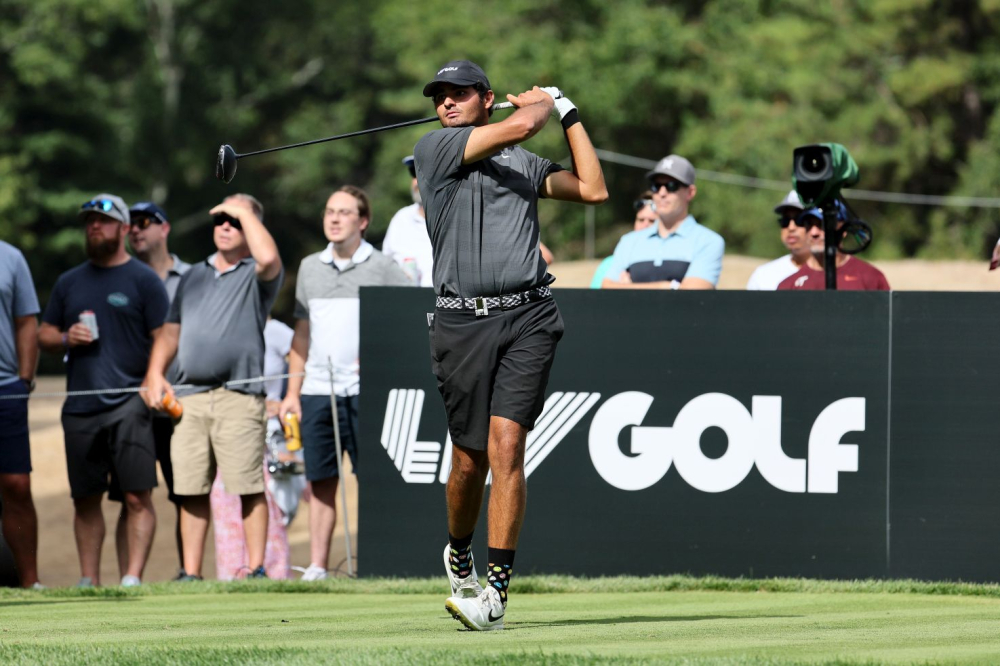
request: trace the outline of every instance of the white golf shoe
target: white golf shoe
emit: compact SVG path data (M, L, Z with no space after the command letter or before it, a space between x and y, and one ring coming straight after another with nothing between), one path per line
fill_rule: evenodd
M312 582L324 580L328 579L328 572L325 568L311 563L308 568L304 570L303 574L300 579L301 581Z
M455 575L451 567L450 556L450 544L446 544L443 555L444 563L450 582L452 596L462 598L476 598L481 594L483 589L479 582L474 563L472 563L472 573L463 579Z
M470 598L451 597L446 601L445 608L453 617L471 630L480 631L502 630L504 626L504 619L505 609L498 592L493 587L486 587L478 597Z

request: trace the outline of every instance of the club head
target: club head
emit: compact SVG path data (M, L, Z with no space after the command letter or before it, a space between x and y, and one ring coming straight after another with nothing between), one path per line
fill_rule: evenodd
M237 156L233 148L229 144L225 144L219 147L215 174L217 179L221 180L227 184L231 182L235 175L237 168Z

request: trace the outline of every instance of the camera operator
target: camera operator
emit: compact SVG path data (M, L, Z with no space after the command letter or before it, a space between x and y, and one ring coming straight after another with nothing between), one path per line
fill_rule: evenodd
M799 220L806 230L811 255L805 265L778 285L778 290L825 290L825 238L823 212L820 208L811 208L800 215ZM838 249L836 257L837 279L837 289L866 291L891 289L883 273L872 265L858 258L842 252ZM847 211L843 204L837 200L837 228L839 240L845 235L843 229L847 218Z

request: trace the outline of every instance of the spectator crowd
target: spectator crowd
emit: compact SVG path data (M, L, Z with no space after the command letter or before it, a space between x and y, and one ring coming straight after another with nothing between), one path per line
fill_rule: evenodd
M229 196L209 211L214 223L212 254L188 264L169 251L170 216L154 202L127 203L105 192L82 204L77 214L85 232L86 262L60 275L42 311L24 255L10 244L0 241L0 494L4 537L14 556L22 587L41 587L36 561L38 523L31 494L28 400L14 397L31 394L40 350L64 359L69 393L61 413L73 514L81 587L101 585L101 552L106 533L103 498L121 505L114 533L121 586L140 586L158 522L151 496L158 484L157 463L177 514L178 581L200 580L209 525L214 525L217 578L287 578L291 572L286 528L295 515L305 483L270 476L268 462L304 463L309 511L310 561L302 580L322 580L328 577L331 541L337 519L336 498L344 453L358 466L359 292L361 286L434 286L434 265L412 155L405 158L413 201L393 216L380 251L364 238L372 217L369 196L360 188L347 184L330 195L320 212L325 248L303 259L297 271L293 328L268 317L286 274L260 202L248 193ZM636 199L634 227L599 266L590 287L606 289L715 289L721 273L725 242L719 234L698 223L691 211L697 194L695 167L686 158L670 154L646 174L646 187ZM805 207L793 189L775 208L780 238L789 253L757 268L746 285L749 290L824 289L825 238L822 209ZM838 290L888 290L884 274L854 255L836 253ZM285 447L283 424L296 419L301 423L302 452ZM837 231L847 222L847 210L838 207ZM542 256L551 264L553 254L541 245Z

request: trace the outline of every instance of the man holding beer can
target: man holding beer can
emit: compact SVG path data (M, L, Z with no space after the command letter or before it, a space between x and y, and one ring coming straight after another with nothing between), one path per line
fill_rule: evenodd
M67 390L78 391L139 388L143 380L152 344L162 329L169 305L166 289L154 271L125 252L125 241L130 225L129 209L120 197L102 193L81 206L78 216L85 226L88 261L59 276L44 313L38 336L42 349L67 357ZM128 567L121 579L122 586L139 585L155 530L156 519L150 492L157 485L155 448L150 411L135 391L68 396L62 414L69 479L75 508L74 528L81 569L81 586L99 585L101 550L105 535L105 523L100 503L116 478L127 508Z

